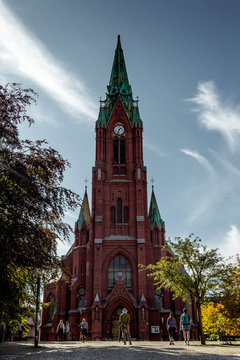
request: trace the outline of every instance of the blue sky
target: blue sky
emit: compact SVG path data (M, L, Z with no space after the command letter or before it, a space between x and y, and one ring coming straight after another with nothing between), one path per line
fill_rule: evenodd
M131 0L7 0L0 0L0 69L1 83L20 82L25 87L31 87L39 93L38 104L30 110L36 121L31 128L22 125L21 131L22 137L34 139L44 138L73 164L66 172L64 185L83 196L86 176L89 180L88 191L91 200L91 170L95 160L95 122L97 118L100 96L104 98L110 75L118 34L120 34L129 78L135 98L139 97L140 114L144 124L144 160L148 170L148 187L150 200L151 185L150 178L154 178L155 191L162 218L166 221L166 237L185 236L192 232L201 238L208 247L219 247L224 257L240 253L240 67L240 1L236 0ZM66 213L66 220L73 226L78 215L79 209L74 213ZM69 245L60 244L59 253L65 253Z

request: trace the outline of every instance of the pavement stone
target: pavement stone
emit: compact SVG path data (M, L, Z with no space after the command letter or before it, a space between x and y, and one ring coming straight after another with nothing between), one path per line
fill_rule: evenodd
M22 342L0 343L0 360L78 360L82 359L97 360L161 360L225 360L240 360L240 342L237 342L232 345L225 345L212 342L203 347L198 341L192 342L187 346L182 342L175 342L175 345L171 345L167 342L146 342L136 341L131 345L127 344L125 347L123 343L109 341L90 341L83 344L80 342L43 342L39 343L39 348L35 349L32 342Z

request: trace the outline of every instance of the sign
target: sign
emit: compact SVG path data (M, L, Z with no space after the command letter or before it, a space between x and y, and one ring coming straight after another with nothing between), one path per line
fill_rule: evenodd
M160 332L159 327L160 326L151 326L151 332L152 334L157 333L159 333Z

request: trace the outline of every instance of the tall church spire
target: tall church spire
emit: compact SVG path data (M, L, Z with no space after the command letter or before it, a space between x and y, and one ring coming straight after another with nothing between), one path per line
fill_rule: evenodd
M115 54L113 62L112 70L109 84L107 88L108 92L108 95L112 95L115 96L120 94L124 94L128 95L132 94L131 87L129 84L124 57L122 48L121 46L120 35L118 35L117 48L116 46Z
M129 120L132 126L142 125L142 121L140 117L138 106L138 100L133 100L132 93L131 85L129 83L128 78L122 46L121 47L120 35L118 35L117 46L115 52L112 68L110 79L109 83L107 87L106 99L104 101L100 101L100 107L98 119L96 125L99 126L107 126L111 115L117 100L120 96L121 101L123 105Z

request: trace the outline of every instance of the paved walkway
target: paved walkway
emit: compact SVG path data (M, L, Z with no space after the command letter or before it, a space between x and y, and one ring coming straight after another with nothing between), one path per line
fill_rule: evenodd
M199 342L192 342L189 347L180 342L176 342L175 345L170 346L168 342L133 342L133 345L128 345L124 346L123 343L108 341L100 341L98 342L90 342L83 344L79 342L41 342L38 349L34 349L33 344L29 342L0 343L0 360L72 360L88 359L89 360L153 360L189 360L240 360L240 343L238 342L233 345L220 345L216 343L209 343L205 346L201 346Z

